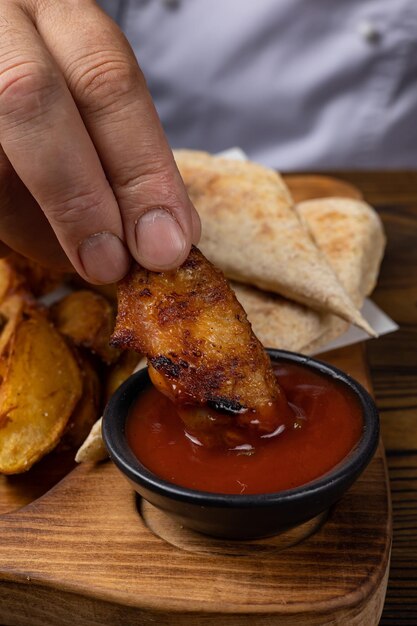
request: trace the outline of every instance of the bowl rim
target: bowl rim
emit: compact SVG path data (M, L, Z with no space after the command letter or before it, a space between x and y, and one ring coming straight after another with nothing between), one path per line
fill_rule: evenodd
M125 435L124 426L132 404L136 401L138 393L134 393L135 387L142 388L151 384L147 369L144 368L133 374L119 387L110 399L104 411L102 426L103 439L111 459L115 464L131 481L152 492L168 498L202 507L247 508L294 504L309 497L315 497L330 489L336 489L352 476L352 480L364 470L375 453L379 440L379 415L375 404L369 393L360 383L338 368L309 356L284 350L265 348L272 361L285 361L309 367L322 374L347 385L356 397L362 408L364 425L361 438L345 458L325 474L309 482L291 489L258 494L228 494L202 491L186 487L167 481L151 471L138 460L129 446ZM119 407L122 403L128 407L122 412Z

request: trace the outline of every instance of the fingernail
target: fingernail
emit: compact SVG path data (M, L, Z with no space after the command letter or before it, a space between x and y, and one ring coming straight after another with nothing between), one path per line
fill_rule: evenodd
M90 236L79 244L79 257L85 273L87 277L91 282L104 283L109 283L118 281L126 274L129 268L130 262L129 254L122 241L115 234L108 232L100 232Z
M175 267L182 258L186 247L186 242L184 234L178 223L170 213L161 208L156 208L148 211L140 217L136 224L136 239L137 253L136 258L140 264L149 269L159 271Z

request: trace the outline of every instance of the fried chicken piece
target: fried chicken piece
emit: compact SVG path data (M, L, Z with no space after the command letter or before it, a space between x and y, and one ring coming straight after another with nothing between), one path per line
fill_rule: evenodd
M129 274L118 284L118 311L115 330L111 341L112 345L125 349L131 349L148 355L150 377L155 385L172 399L189 432L208 445L225 444L229 447L235 447L247 441L249 432L258 436L274 432L285 424L289 410L284 394L278 385L268 356L253 333L245 313L220 270L216 269L194 246L185 262L177 271L158 273L149 271L135 264Z

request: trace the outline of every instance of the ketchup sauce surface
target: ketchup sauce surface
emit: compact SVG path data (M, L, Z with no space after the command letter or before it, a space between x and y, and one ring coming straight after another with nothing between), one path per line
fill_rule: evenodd
M230 494L249 494L275 492L296 487L321 476L330 470L346 457L360 439L363 426L362 410L354 394L339 382L296 364L273 364L276 376L287 397L292 417L272 436L261 437L235 449L201 446L196 437L186 432L184 423L177 414L173 403L153 387L144 392L132 408L126 422L126 436L131 449L143 465L163 479L190 488L210 492Z

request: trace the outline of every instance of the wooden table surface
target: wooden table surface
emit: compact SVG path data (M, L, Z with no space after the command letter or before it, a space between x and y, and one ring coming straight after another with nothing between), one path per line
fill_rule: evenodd
M378 209L385 226L388 242L377 288L371 298L400 325L400 331L366 343L372 379L377 403L381 416L383 440L386 448L392 497L394 530L390 576L385 607L380 626L417 626L417 620L417 172L331 172L326 174L336 176L353 184L360 189L365 199Z
M400 330L393 334L366 343L377 404L381 415L383 439L387 453L393 506L394 532L390 579L381 626L417 626L417 172L382 173L332 172L327 174L343 179L359 188L368 202L377 208L384 222L388 241L378 286L371 298L400 325Z

